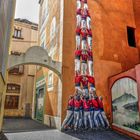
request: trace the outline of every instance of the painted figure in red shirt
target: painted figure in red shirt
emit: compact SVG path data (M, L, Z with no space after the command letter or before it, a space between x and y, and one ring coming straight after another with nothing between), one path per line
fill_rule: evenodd
M90 49L92 49L92 33L91 29L88 30L87 39L87 43Z
M89 120L90 127L92 130L93 126L92 120L90 112L91 104L92 104L91 100L90 100L88 95L86 95L83 101L84 117L84 121L85 129L87 129L88 125L87 127L87 123Z
M87 75L88 80L90 84L90 90L89 88L90 93L92 93L96 90L95 87L95 80L93 76Z
M100 108L100 112L105 122L106 122L107 128L111 127L110 126L109 122L104 111L103 104L103 100L102 96L99 96L99 102Z
M96 126L97 128L101 125L98 123L101 122L101 124L104 128L105 126L105 124L100 112L100 108L98 96L97 97L95 93L92 99L92 103L94 110L94 114L93 118ZM99 118L99 121L98 120Z
M81 81L83 88L83 93L84 95L88 95L89 91L88 90L88 79L84 74Z
M77 27L79 27L80 29L81 25L81 21L82 17L81 8L79 8L78 10L77 8L77 13L76 17L77 21Z
M91 17L89 13L89 11L86 19L87 23L87 29L90 30L91 28Z
M82 38L81 45L82 50L87 50L87 37L88 33L87 29L81 29L80 33Z
M74 130L77 130L78 125L80 117L80 108L82 105L82 100L81 100L79 95L75 95L74 100Z
M86 23L87 13L86 14L87 10L82 10L81 13L81 27L82 29L86 29L87 27L87 21Z
M82 93L81 85L82 77L80 74L76 73L75 80L75 89L81 92Z
M67 113L65 118L62 124L61 130L62 128L62 130L67 128L70 124L71 123L74 116L74 96L71 95L69 98L68 103L67 109Z
M93 70L93 54L91 49L88 49L88 65L89 75L92 76L94 75Z
M81 40L81 36L80 38L81 31L80 27L77 27L76 32L76 49L79 49L80 51Z
M83 0L84 6L83 4L84 9L88 9L88 7L87 0Z
M86 75L87 73L87 66L88 54L86 50L82 50L81 57L81 71L82 75Z
M78 49L76 49L75 52L75 72L80 73L80 67L81 69L80 64L81 64L80 61L82 51Z
M77 0L77 9L81 9L82 4L81 0Z

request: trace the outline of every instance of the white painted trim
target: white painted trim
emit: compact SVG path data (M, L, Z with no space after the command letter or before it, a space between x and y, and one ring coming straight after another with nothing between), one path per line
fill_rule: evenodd
M51 90L52 92L54 88L54 75L53 71L48 70L50 71L48 71L48 76L47 89L50 93ZM52 83L50 84L49 81L49 75L52 74ZM49 85L51 85L53 86L49 87Z

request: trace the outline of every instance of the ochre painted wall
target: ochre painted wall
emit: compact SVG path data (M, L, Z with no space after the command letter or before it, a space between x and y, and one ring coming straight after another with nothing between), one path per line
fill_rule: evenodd
M27 111L31 118L32 110L32 105L34 86L34 82L35 78L34 78L36 71L36 66L32 65L24 65L24 70L23 74L16 74L16 75L8 73L8 77L7 82L9 84L16 84L20 85L20 93L6 93L6 95L12 95L19 96L19 104L17 109L5 109L4 114L6 116L14 116L19 117L17 116L24 117L26 114ZM38 25L36 24L30 24L23 21L18 20L14 20L13 31L15 30L14 29L14 28L19 29L21 29L21 37L24 39L19 39L12 37L12 39L11 41L9 53L14 52L24 53L30 48L33 46L38 46ZM29 111L26 107L27 105L30 105ZM37 29L36 30L32 29L33 27ZM13 32L12 31L12 36L14 35L14 32Z
M140 17L139 19L140 15L140 1L138 0L133 0L134 13L136 26L136 34L135 32L137 45L138 47L140 52Z
M102 95L104 98L104 104L106 113L109 118L111 110L110 105L110 101L108 79L110 77L117 74L132 68L140 62L139 57L139 52L138 48L133 48L128 45L127 36L127 26L136 28L133 5L132 0L128 0L127 3L123 0L119 1L111 0L106 0L98 1L89 0L88 3L89 7L89 11L91 15L92 21L93 43L94 65L95 77L97 93L98 95ZM75 0L64 0L64 27L63 50L63 57L62 64L63 62L62 83L63 85L62 90L63 94L62 99L62 118L64 118L66 111L67 102L69 95L74 93L74 60L75 40L76 18L76 4ZM136 30L137 32L137 27Z
M74 59L75 43L75 39L76 21L76 11L75 13L76 7L76 1L74 0L65 0L64 3L64 20L63 37L63 46L62 67L62 119L64 119L66 112L66 108L69 96L69 95L74 94Z
M61 61L60 55L61 51L60 51L62 46L60 44L60 24L60 10L61 12L60 5L61 1L59 0L51 1L53 0L48 0L48 13L46 25L44 28L46 36L46 44L44 44L47 49L48 53L52 58L53 60L62 62ZM36 74L41 76L43 74L46 78L46 89L45 102L45 106L44 104L45 110L44 115L57 116L58 114L58 107L57 109L58 103L58 85L59 87L58 82L59 78L53 71L53 90L48 90L48 75L50 71L51 70L49 70L45 68L41 68L43 69L39 71L43 71L42 74L37 72L38 73ZM40 16L41 14L40 20L40 26L42 29L41 21L43 14L42 16L43 5L45 5L45 0L44 1L43 3L43 0L40 4ZM56 24L55 24L53 29L54 31L54 37L52 34L52 21L55 20L56 20ZM44 35L40 35L40 42L42 42L41 36L43 36ZM53 53L51 53L52 51ZM54 52L53 51L54 49Z

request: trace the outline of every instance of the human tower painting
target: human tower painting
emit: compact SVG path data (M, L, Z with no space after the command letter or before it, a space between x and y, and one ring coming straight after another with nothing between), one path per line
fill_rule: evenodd
M92 39L91 20L90 13L89 13L87 0L76 0L77 4L76 17L76 40L75 61L75 94L70 96L69 98L66 117L62 125L62 130L72 129L76 131L76 130L81 129L92 129L109 128L109 123L105 114L103 107L102 96L98 97L96 94L94 75L93 68L93 60L92 43Z

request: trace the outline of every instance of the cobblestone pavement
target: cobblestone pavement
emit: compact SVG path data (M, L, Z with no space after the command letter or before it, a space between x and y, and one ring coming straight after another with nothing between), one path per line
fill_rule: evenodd
M13 133L6 133L6 137L7 136L9 140L134 140L132 139L127 137L119 134L115 132L110 130L108 131L101 131L87 132L83 132L75 133L73 132L63 133L58 130L46 130L42 131L37 131L29 132Z
M3 132L11 132L9 133L13 132L12 133L28 131L43 130L49 129L49 127L47 127L47 126L40 123L40 122L29 119L19 118L7 118L9 119L4 119Z

